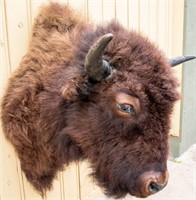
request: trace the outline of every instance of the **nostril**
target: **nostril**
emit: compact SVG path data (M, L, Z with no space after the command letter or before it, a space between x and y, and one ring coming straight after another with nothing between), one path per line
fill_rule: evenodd
M167 171L163 172L151 171L146 171L139 176L137 180L137 187L139 188L140 196L145 197L156 193L163 189L167 184L169 175Z
M168 183L164 184L160 184L153 182L152 181L149 185L149 190L153 193L155 193L163 189L167 184Z

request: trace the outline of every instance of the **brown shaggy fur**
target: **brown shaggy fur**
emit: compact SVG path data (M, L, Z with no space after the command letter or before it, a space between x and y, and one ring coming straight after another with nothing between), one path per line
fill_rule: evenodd
M128 31L117 22L113 21L104 26L99 26L95 28L76 14L66 6L53 3L43 8L34 23L32 37L28 51L22 60L18 68L10 79L2 104L2 111L1 115L4 133L7 138L14 146L21 162L21 166L28 180L39 192L43 193L52 187L52 183L58 171L63 169L64 164L68 165L72 161L87 159L91 164L93 171L92 175L109 196L121 197L129 193L135 195L139 193L137 187L134 187L135 181L140 174L148 170L165 171L168 151L168 134L170 127L170 117L174 103L179 96L176 90L177 84L167 60L161 51L144 37L132 31ZM110 33L114 35L103 56L115 69L113 73L103 81L97 84L90 82L84 68L84 59L89 49L98 38L106 33ZM139 98L142 108L140 116L135 120L129 120L115 116L109 105L118 91L123 91Z

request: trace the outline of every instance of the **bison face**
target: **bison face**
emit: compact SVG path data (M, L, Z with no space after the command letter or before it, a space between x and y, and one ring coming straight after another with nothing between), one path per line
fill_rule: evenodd
M135 196L144 197L155 193L162 189L167 184L168 176L167 168L168 140L168 125L169 121L166 117L162 118L162 114L155 110L154 105L149 104L147 105L141 95L138 97L139 92L144 92L138 90L137 95L133 89L131 91L131 85L129 90L125 89L107 90L104 94L95 95L89 102L78 105L79 110L75 116L69 118L69 124L75 122L72 129L67 130L71 137L76 142L86 158L90 161L93 171L92 175L101 187L104 188L107 195L119 198L124 196L128 193ZM144 94L143 97L148 98ZM165 113L168 108L165 108Z
M96 134L100 137L95 139L100 142L99 149L97 142L97 147L100 151L100 159L97 160L96 165L92 165L95 170L94 175L101 185L105 187L108 194L120 197L128 193L141 197L145 197L162 189L166 185L168 177L166 162L168 149L168 128L165 127L165 123L160 118L159 113L152 109L150 105L146 105L142 96L138 97L136 91L129 89L129 90L124 89L112 94L108 95L105 105L100 113L99 124L95 125L102 127L101 132ZM94 159L92 163L96 163Z
M88 76L89 81L88 85L89 93L84 96L70 106L68 122L69 127L64 131L73 139L85 158L89 160L93 170L92 175L101 187L104 188L106 194L118 198L125 196L128 193L140 197L146 197L157 192L166 186L168 179L167 165L168 145L168 135L170 127L170 117L174 103L179 96L176 90L177 84L175 79L172 74L171 67L167 59L162 55L160 51L145 39L132 33L127 37L125 33L120 34L114 32L114 38L112 34L107 34L99 38L90 48L84 60L85 64L84 68ZM79 51L80 56L76 55L81 59L82 55ZM111 26L107 29L111 30ZM134 41L130 40L134 37Z

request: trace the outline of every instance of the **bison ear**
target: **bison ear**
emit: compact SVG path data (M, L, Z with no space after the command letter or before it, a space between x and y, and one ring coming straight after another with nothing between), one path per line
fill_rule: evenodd
M88 95L89 91L88 84L88 78L82 76L80 77L76 77L69 81L66 85L61 88L61 95L64 99L65 100L71 102L75 101L80 95L80 97L83 96Z
M196 56L188 55L186 56L182 56L176 57L169 59L169 64L170 62L171 67L173 67L185 62L196 58Z
M93 44L89 50L86 56L85 61L85 69L90 79L95 82L99 82L103 79L104 79L111 74L112 70L111 66L109 64L107 61L102 59L102 56L107 46L112 39L113 38L113 34L109 33L105 35L104 35L98 39L98 41Z

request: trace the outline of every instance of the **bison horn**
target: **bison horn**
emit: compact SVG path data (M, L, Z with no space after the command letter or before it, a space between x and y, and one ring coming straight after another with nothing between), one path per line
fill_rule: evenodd
M102 59L102 55L103 55L105 49L109 43L112 39L114 34L108 33L99 38L97 42L94 44L92 46L89 50L86 56L85 61L85 69L89 77L92 81L99 82L103 79L110 75L112 71L112 69L108 62L107 61Z
M176 57L169 59L169 62L172 67L173 67L182 63L196 58L196 56L186 55L188 56L182 56Z

